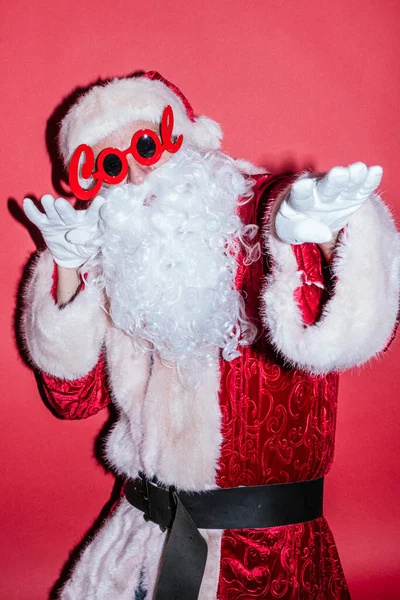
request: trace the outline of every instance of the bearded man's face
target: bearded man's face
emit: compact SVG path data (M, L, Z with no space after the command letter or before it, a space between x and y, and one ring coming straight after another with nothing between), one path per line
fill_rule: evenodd
M244 227L236 211L238 199L250 197L252 184L241 174L234 161L221 152L204 153L185 145L174 155L163 155L162 162L151 168L142 167L131 157L127 182L103 190L102 194L106 201L101 210L100 219L99 255L94 261L98 269L97 285L104 290L107 308L115 326L129 334L138 348L156 350L164 362L177 367L183 381L191 387L199 382L205 367L216 359L221 348L225 359L230 360L239 354L238 346L252 342L256 329L247 319L242 298L235 285L237 261L243 239L255 235L255 226ZM131 127L110 136L95 148L98 153L105 147L126 147L126 139L132 135Z

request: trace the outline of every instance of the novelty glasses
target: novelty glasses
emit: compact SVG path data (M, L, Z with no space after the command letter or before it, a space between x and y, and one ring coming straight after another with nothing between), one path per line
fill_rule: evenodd
M122 182L128 174L128 166L127 155L131 154L138 163L145 166L155 165L160 159L165 150L174 154L181 148L183 140L182 134L174 141L172 136L174 121L172 108L168 104L163 112L160 129L160 135L149 129L138 130L132 137L130 147L124 151L114 148L105 148L99 154L96 161L91 147L85 144L79 145L74 152L71 159L69 171L69 184L72 192L79 200L89 200L98 194L103 184L117 184ZM92 177L95 182L94 186L88 190L83 189L79 182L79 170L82 157L83 161L80 178L88 180Z

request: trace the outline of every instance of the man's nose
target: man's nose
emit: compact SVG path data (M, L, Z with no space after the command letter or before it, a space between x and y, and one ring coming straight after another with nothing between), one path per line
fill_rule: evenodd
M145 166L141 165L135 160L133 156L127 156L128 166L128 173L127 178L129 183L134 183L132 184L138 185L142 184L145 180L148 174L148 170Z

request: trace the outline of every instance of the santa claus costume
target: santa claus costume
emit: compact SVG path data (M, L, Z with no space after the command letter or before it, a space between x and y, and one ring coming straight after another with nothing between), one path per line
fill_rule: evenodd
M158 123L166 105L173 107L175 134L184 134L183 148L139 187L128 183L105 190L97 227L97 253L91 249L89 261L80 263L84 283L72 301L60 308L56 301L57 267L48 249L37 257L26 287L22 323L25 342L34 365L41 371L49 402L63 418L85 419L114 402L119 416L107 441L105 456L109 464L131 484L100 530L84 550L60 595L63 600L132 600L141 585L149 598L161 598L158 584L171 533L145 509L134 505L135 487L166 490L177 503L217 489L240 488L307 482L321 482L331 468L334 447L339 371L361 364L385 349L392 337L398 309L399 279L399 240L390 213L376 194L368 194L340 232L332 263L328 265L317 243L286 243L276 234L276 216L291 190L295 178L281 178L258 172L247 163L230 159L220 151L221 129L207 117L196 117L188 101L177 88L152 72L142 77L114 80L104 86L95 86L75 104L61 125L61 149L66 165L79 143L93 145L127 123L143 118ZM350 597L332 534L323 515L273 526L201 528L208 552L200 589L190 593L202 600L296 599L343 600ZM188 600L178 589L185 572L169 574L178 591L172 597Z

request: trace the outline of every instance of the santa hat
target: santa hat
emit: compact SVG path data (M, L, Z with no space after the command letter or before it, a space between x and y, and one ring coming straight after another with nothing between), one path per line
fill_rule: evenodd
M155 71L150 71L138 77L115 79L106 84L94 86L74 104L61 123L59 139L59 147L66 167L75 149L82 143L92 146L119 128L134 120L146 120L159 123L164 109L168 104L172 107L174 115L174 134L183 134L185 141L203 150L214 150L220 147L222 132L219 124L205 116L196 116L189 102L178 88Z

